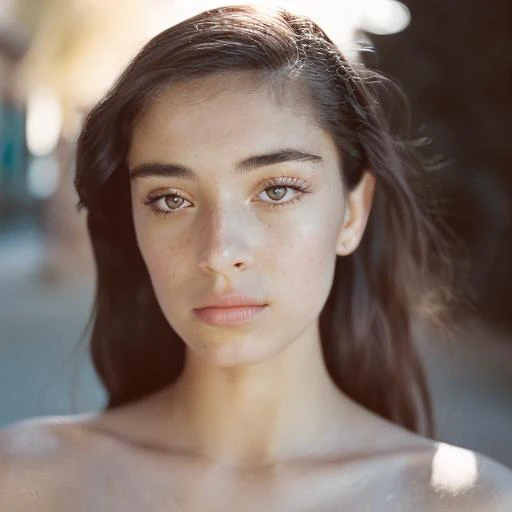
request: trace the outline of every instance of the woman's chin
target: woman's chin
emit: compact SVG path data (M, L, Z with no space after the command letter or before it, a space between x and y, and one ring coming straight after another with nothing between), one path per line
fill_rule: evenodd
M193 349L197 357L209 365L226 368L258 364L271 359L278 351L278 347L265 347L261 342L261 338L257 340L249 338L243 339L234 340L224 340L221 342L204 342Z

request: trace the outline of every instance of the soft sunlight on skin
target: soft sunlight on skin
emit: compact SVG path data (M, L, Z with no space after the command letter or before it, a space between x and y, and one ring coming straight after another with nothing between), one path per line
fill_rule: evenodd
M230 366L262 361L298 339L319 341L316 321L330 292L337 254L348 253L357 247L367 216L355 216L352 223L345 201L335 145L328 134L316 126L303 108L289 108L273 97L268 86L254 86L252 78L231 76L204 79L171 88L152 104L136 127L129 157L130 169L148 163L170 163L188 167L198 176L193 179L159 176L132 179L132 200L137 238L160 305L170 324L195 353L217 365ZM194 317L192 309L200 307L211 293L221 294L238 293L249 295L268 305L265 311L250 323L227 329L203 324ZM245 173L233 172L237 162L252 156L266 154L285 148L303 151L321 157L318 161L295 161L263 166ZM150 205L143 203L164 193L180 195L178 213L157 214L153 208L169 209L163 198ZM281 200L271 199L262 183L274 178L284 180L286 194ZM302 183L303 191L292 189ZM242 273L235 264L244 265Z
M476 484L478 477L478 468L475 454L469 450L458 447L440 443L432 460L431 485L436 491L457 494L467 491Z

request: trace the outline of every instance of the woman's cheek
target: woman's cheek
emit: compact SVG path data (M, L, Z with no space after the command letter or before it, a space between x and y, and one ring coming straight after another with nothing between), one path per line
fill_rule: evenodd
M288 248L275 254L273 259L275 275L282 276L286 283L289 295L303 301L304 296L312 299L316 297L321 301L328 296L332 283L336 257L335 252L335 236L326 229L322 229L318 226L308 225L302 231L297 231L294 237L288 240Z
M158 280L158 283L163 286L172 286L172 284L179 275L179 264L187 260L185 255L182 250L177 250L170 246L162 244L154 244L147 251L146 265L153 280Z

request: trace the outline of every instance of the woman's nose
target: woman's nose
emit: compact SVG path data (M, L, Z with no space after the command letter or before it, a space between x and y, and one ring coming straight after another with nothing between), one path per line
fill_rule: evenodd
M212 274L228 275L233 272L246 270L252 264L252 255L249 241L250 235L248 226L243 221L239 214L226 212L222 213L217 212L206 221L204 234L203 245L199 260L199 267L206 272Z

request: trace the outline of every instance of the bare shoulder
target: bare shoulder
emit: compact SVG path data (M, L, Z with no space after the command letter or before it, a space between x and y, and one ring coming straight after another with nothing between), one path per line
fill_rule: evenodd
M79 481L78 475L82 473L87 464L91 443L90 435L82 426L82 421L86 415L38 418L17 422L0 431L0 510L15 510L20 512L56 510L56 503L61 503L62 498L71 496Z
M473 451L444 443L432 442L430 448L411 455L405 467L403 482L411 491L410 499L424 510L430 510L438 512L479 512L483 510L490 512L507 512L512 511L512 471L500 463Z
M372 468L372 473L381 475L374 479L376 488L372 495L379 494L385 503L382 510L421 510L427 512L512 512L512 471L497 461L473 451L445 443L432 440L387 422L381 437L387 439L387 446L392 448L383 451L384 456L368 459L376 461Z

